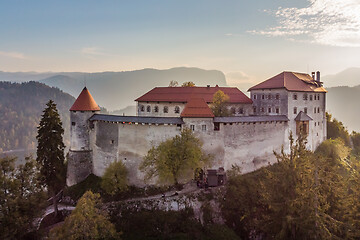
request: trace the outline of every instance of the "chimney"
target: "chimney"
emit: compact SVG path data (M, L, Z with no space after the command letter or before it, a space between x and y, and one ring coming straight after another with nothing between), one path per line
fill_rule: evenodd
M313 80L315 80L315 72L312 72L311 75Z
M320 71L317 71L316 74L316 81L320 82Z

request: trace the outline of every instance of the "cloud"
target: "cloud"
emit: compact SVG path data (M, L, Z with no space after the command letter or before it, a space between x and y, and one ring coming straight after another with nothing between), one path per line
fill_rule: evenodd
M106 54L102 52L102 49L95 47L86 47L82 48L80 52L83 54L88 55L106 55Z
M239 71L235 72L230 72L226 74L226 76L234 80L240 81L249 80L249 76L243 72Z
M310 4L304 8L279 8L275 11L267 10L264 11L274 15L277 19L278 25L264 30L251 30L250 33L269 36L278 36L300 41L304 41L333 46L360 47L360 0L307 0Z
M254 78L252 77L251 77L243 72L239 71L235 72L230 72L226 73L226 81L228 85L232 86L236 86L241 89L246 91L248 88L252 86L256 82Z
M0 51L0 56L8 57L11 58L20 59L24 59L28 58L22 53L16 52L8 52Z

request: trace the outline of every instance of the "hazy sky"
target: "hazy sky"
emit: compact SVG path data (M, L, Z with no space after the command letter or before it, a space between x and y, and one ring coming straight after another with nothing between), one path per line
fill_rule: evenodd
M350 67L360 67L360 0L233 0L205 0L201 1L189 0L156 0L130 1L50 0L36 1L0 0L0 71L84 71L88 72L107 71L122 71L149 68L163 69L184 66L221 70L226 74L229 84L241 86L241 82L258 82L285 70L304 72L320 70L323 75L336 73Z

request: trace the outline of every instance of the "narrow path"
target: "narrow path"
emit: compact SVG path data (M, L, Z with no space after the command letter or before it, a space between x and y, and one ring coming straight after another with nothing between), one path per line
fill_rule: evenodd
M54 212L54 208L53 205L51 205L47 207L41 217L37 218L34 220L34 224L36 227L36 229L39 229L41 223L44 218L50 214ZM58 204L58 209L59 211L64 210L69 210L71 211L75 209L75 208L76 207L63 204Z

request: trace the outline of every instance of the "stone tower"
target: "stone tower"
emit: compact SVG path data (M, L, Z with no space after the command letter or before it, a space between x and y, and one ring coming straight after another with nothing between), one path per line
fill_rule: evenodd
M100 109L91 95L87 88L85 87L80 94L70 109L70 119L71 123L70 136L70 146L68 158L67 185L70 186L82 181L92 172L92 150L90 146L90 138L89 134L90 130L90 127L88 119L96 112L100 111Z

